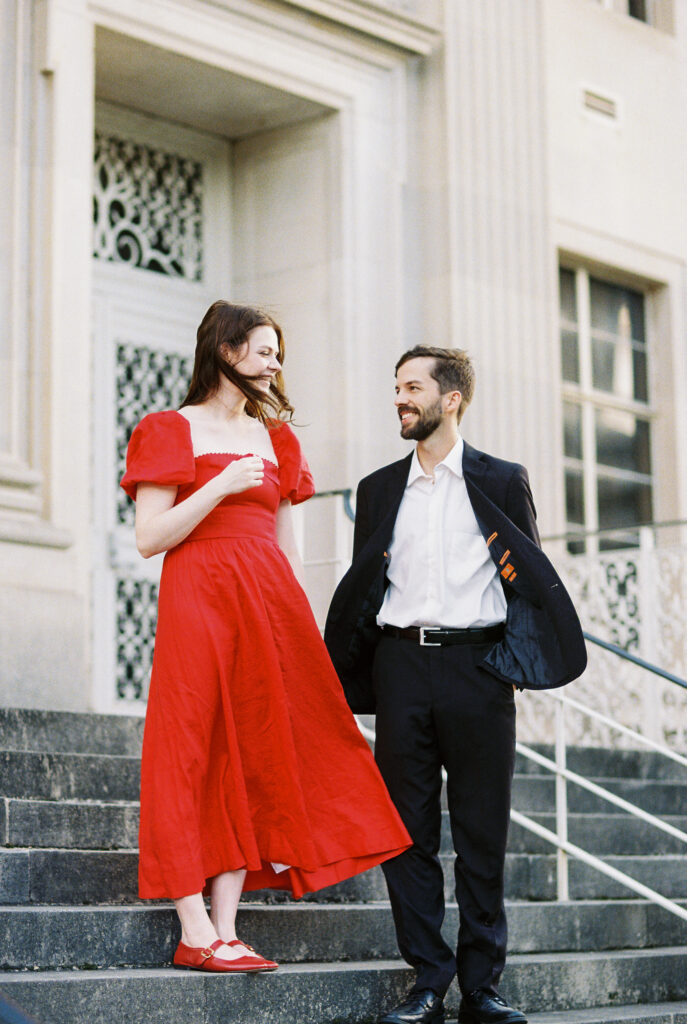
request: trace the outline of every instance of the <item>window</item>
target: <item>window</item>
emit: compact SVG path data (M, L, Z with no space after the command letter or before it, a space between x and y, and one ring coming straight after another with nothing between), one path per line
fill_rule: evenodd
M674 32L673 0L596 0L606 9L627 15L663 31Z
M644 293L596 278L583 269L560 268L560 330L563 391L565 488L567 529L570 533L611 529L624 531L620 534L598 538L598 550L628 545L636 541L636 527L652 520L651 417L645 303ZM574 553L597 549L596 538L569 541L569 550Z
M649 11L649 5L648 0L628 0L628 14L632 17L645 22L650 22Z

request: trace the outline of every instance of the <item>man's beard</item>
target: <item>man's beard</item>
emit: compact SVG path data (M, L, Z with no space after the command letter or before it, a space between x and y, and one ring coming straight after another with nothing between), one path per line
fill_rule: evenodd
M438 399L434 404L423 410L408 406L402 408L399 412L406 410L415 412L417 418L414 422L401 425L401 436L405 439L423 441L429 437L442 423L443 415L441 399Z

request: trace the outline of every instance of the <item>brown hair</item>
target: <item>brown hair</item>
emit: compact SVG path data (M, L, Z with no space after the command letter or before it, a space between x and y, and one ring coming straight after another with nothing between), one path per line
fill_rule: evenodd
M474 394L475 382L475 371L467 352L461 349L449 349L418 345L402 354L395 367L396 374L402 365L413 359L427 357L435 360L430 372L431 377L436 380L441 394L456 390L462 395L457 417L459 423Z
M250 377L240 373L221 351L225 344L236 356L247 342L251 331L258 326L269 326L276 332L278 345L277 359L283 365L284 355L284 342L281 328L270 315L254 307L235 305L220 299L210 306L198 328L194 367L190 386L182 405L198 405L216 393L219 388L222 374L246 396L246 413L264 423L274 419L291 419L294 411L286 396L281 372L274 375L267 393L258 388Z

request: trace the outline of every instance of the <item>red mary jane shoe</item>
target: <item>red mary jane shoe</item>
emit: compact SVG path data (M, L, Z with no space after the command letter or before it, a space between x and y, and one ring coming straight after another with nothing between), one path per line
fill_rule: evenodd
M216 949L226 944L221 939L217 939L208 947L191 947L180 942L174 954L173 963L175 967L193 969L215 973L236 973L269 970L276 968L276 963L272 966L271 962L259 956L244 956L233 959L225 959L216 955Z

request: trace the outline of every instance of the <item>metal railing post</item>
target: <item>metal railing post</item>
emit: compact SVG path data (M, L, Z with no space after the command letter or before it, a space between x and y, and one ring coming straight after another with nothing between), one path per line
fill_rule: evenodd
M644 526L639 529L638 583L640 654L643 659L655 663L657 651L658 622L660 613L658 596L656 556L654 531L648 526ZM645 678L642 684L642 732L655 741L661 742L663 738L661 718L662 702L657 698L656 689L650 685L650 681Z
M559 842L557 853L557 901L569 901L569 863L568 854L562 844L568 842L567 783L564 773L566 766L565 705L557 700L555 715L555 759L557 771L555 783L556 803L556 830Z

